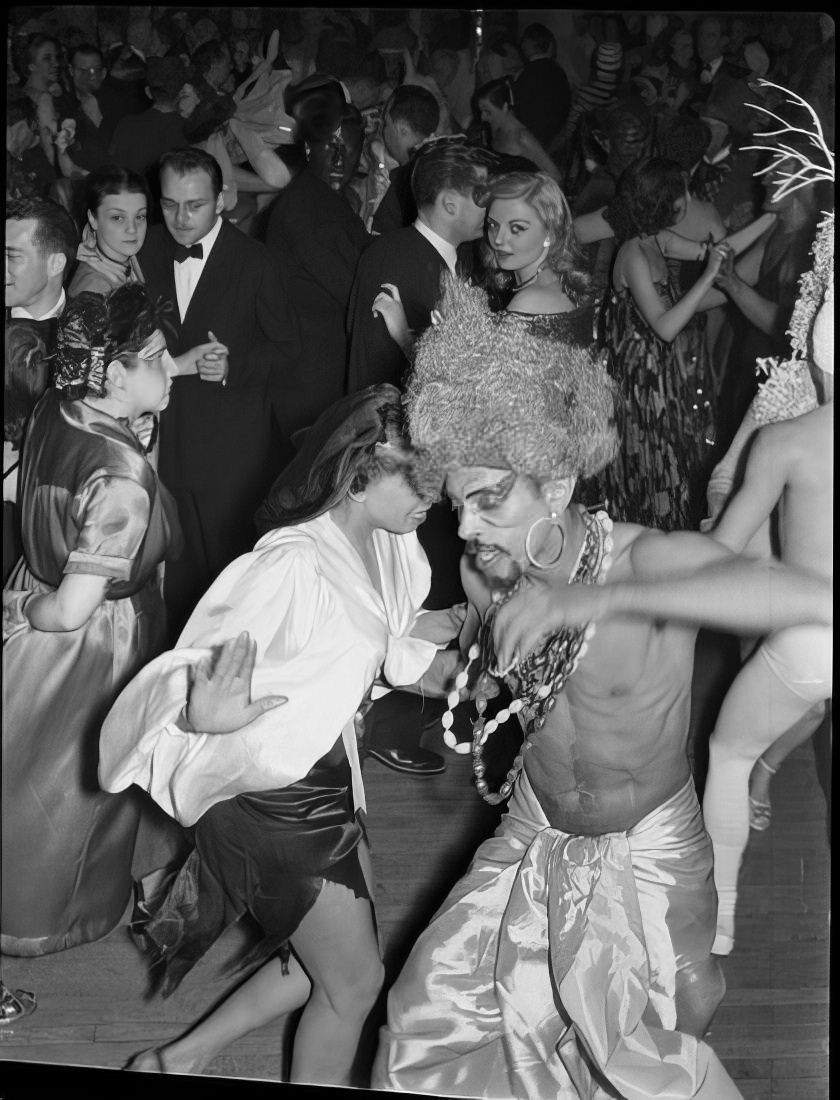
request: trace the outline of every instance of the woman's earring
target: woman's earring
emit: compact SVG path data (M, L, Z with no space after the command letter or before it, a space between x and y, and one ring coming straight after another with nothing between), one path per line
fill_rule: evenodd
M540 516L530 527L525 538L525 553L528 561L535 569L544 570L554 567L559 561L562 556L565 544L565 535L559 524L559 513L551 512L549 516ZM530 544L534 532L539 524L545 522L555 527L561 538L560 547L556 554L551 560L544 562L539 561L532 552Z
M549 248L551 243L550 239L551 238L547 237L544 242L543 248Z

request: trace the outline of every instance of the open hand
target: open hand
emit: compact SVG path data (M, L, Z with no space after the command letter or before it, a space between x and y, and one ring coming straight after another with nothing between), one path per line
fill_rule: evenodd
M243 728L267 711L286 703L288 697L277 695L251 701L251 682L256 658L257 646L246 631L234 639L228 640L200 662L195 672L186 709L186 718L193 731L214 734L229 733Z
M576 628L601 618L606 613L607 605L604 588L597 585L572 584L528 577L526 581L507 603L500 606L493 623L493 636L498 668L504 670L538 649L551 635L564 628Z
M411 341L411 333L398 287L394 284L388 283L383 283L381 292L375 297L372 307L372 313L374 317L381 316L393 340L404 350Z

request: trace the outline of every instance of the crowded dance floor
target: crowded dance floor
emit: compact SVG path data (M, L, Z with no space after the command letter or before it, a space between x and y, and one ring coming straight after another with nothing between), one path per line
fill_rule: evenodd
M832 738L834 254L834 21L827 13L84 6L11 7L7 21L0 1058L8 1087L243 1096L330 1090L497 1100L827 1099Z

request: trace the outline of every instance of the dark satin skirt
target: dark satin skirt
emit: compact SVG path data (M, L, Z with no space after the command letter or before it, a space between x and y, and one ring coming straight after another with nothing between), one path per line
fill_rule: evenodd
M195 847L154 916L139 932L142 944L164 970L160 977L163 997L168 995L230 925L247 912L254 918L263 933L254 947L234 965L243 967L263 962L278 952L286 964L291 936L315 901L325 880L343 885L360 898L371 898L357 852L365 833L353 809L350 767L340 737L331 750L315 764L305 778L283 789L244 794L212 806L195 826Z

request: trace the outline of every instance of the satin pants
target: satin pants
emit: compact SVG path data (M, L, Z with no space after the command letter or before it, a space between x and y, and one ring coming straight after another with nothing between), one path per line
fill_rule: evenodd
M708 958L714 927L715 900L712 882L711 848L691 782L628 832L595 837L575 836L550 828L525 774L521 774L498 832L480 847L471 866L418 941L391 993L373 1075L373 1087L449 1096L535 1100L621 1096L633 1099L702 1096L718 1100L740 1096L710 1047L676 1030L675 986L677 973Z

